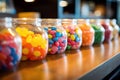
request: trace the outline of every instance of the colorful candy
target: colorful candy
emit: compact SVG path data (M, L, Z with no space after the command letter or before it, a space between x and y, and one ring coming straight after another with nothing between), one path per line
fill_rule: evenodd
M82 41L81 37L82 38L81 34L82 34L80 29L76 27L75 28L71 28L74 26L68 26L66 29L68 36L67 34L68 40L67 49L78 49L80 46Z
M10 70L16 67L21 58L21 46L22 48L21 42L21 38L17 35L13 32L15 31L11 31L10 34L8 30L4 30L0 32L0 70L4 70L9 69ZM11 30L10 28L9 30Z
M81 45L82 41L82 33L80 29L81 28L78 28L75 22L75 20L69 19L63 19L62 22L62 24L67 33L67 48L68 50L73 49L79 49Z
M44 58L45 58L45 57L47 53L48 45L47 38L44 36L46 35L41 32L42 33L36 33L32 31L27 28L26 29L23 25L23 27L16 27L16 30L18 33L22 38L22 58L23 62L25 60L40 60Z
M103 42L104 40L104 32L105 32L104 28L101 27L103 26L94 25L96 24L91 24L92 27L95 31L95 35L94 44L99 44Z
M67 43L67 39L66 34L64 30L57 28L59 27L52 26L54 27L50 26L52 27L47 27L43 28L47 31L45 32L48 32L49 44L48 54L50 54L61 53L65 51Z

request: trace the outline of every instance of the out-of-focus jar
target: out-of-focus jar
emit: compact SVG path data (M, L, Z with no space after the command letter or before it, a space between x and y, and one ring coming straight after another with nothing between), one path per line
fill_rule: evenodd
M78 25L82 31L82 46L91 46L93 44L94 40L94 29L90 26L89 21L88 19L84 20L85 19L78 19L77 22Z
M99 44L103 42L104 40L104 36L105 30L104 29L100 24L98 20L94 19L90 19L90 23L95 32L94 36L95 34L94 43L95 44Z
M111 19L110 22L110 24L113 28L113 39L119 38L118 37L120 28L119 30L119 27L117 23L116 24L116 19Z
M0 21L0 70L12 70L17 67L18 64L21 58L21 53L22 55L21 51L22 51L21 47L22 49L22 44L20 36L19 36L13 27L12 23L12 19L10 18L1 18Z
M105 30L105 37L104 42L108 42L112 40L113 38L113 29L110 24L110 20L108 19L101 19L100 22L103 27Z
M48 48L48 38L47 34L43 28L42 30L41 24L41 20L37 18L36 19L30 18L15 18L14 20L13 18L13 23L15 28L18 33L22 38L22 61L29 60L41 60L45 58L47 54Z
M74 49L79 49L81 45L82 41L82 33L80 29L77 25L77 20L73 19L62 19L62 25L66 31L67 33L67 50Z
M44 28L48 34L49 41L49 45L48 54L51 54L62 53L66 50L67 42L67 36L66 32L62 26L61 23L60 19L42 19L42 27L44 27Z

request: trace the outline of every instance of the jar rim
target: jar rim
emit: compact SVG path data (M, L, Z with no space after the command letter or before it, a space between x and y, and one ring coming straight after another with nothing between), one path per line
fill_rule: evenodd
M6 22L4 21L8 22L12 22L12 18L10 17L6 17L4 18L0 18L0 22Z
M28 24L41 23L41 19L39 18L12 18L12 23L23 24Z
M23 21L32 20L30 21L35 20L41 21L41 18L11 18L14 20L12 21L17 20L25 20Z

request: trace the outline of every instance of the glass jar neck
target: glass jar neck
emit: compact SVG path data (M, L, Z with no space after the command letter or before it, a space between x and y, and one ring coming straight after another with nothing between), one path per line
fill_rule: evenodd
M77 22L77 24L82 24L86 23L85 19L78 19Z
M62 19L62 24L75 25L77 25L77 19Z
M96 19L90 19L90 24L96 24L97 23Z
M14 18L13 20L13 24L24 24L22 25L26 24L30 25L41 26L41 19L37 18L33 19L34 18Z
M0 18L0 27L11 28L12 26L12 18Z
M61 25L61 19L42 19L42 26L55 26L58 25L56 26Z
M113 25L114 23L116 26L117 22L116 19L112 19L111 21Z

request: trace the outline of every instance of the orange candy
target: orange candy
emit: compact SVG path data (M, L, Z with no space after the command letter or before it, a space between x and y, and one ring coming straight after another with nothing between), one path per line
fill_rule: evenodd
M48 46L46 38L42 35L44 34L33 33L35 32L28 30L30 29L25 28L21 28L19 27L15 29L17 30L16 31L21 35L22 39L22 53L23 57L22 55L22 60L40 60L44 58L47 52L47 48ZM23 32L25 33L22 33Z
M88 25L84 23L85 24L80 24L79 26L82 31L82 46L89 46L93 44L94 40L94 30L92 29L93 28Z

